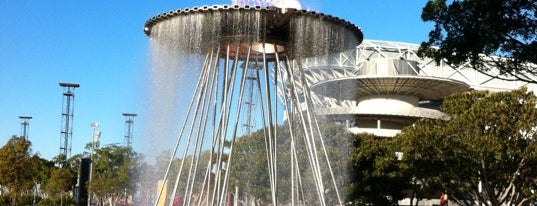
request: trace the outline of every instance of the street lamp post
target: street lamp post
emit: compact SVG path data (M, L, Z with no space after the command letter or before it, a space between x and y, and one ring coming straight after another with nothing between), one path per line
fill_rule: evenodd
M101 134L97 129L99 126L98 122L92 122L90 125L90 126L93 130L92 137L92 146L90 158L90 165L89 182L93 181L92 180L93 172L93 161L95 149L95 147L99 140ZM92 205L91 204L92 195L90 193L88 196L88 206Z

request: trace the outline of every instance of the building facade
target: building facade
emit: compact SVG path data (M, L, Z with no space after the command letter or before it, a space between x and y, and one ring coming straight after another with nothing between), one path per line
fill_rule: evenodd
M355 49L338 54L335 60L328 62L314 58L303 61L306 80L312 91L311 95L316 113L334 122L345 125L354 133L368 132L383 137L393 137L406 126L421 118L439 119L448 118L438 109L443 99L453 93L474 90L507 91L519 88L524 86L533 91L537 90L537 85L513 80L502 80L492 77L498 73L492 66L490 72L486 74L473 69L467 64L456 67L443 62L437 63L431 59L417 57L417 51L420 45L395 42L366 40Z

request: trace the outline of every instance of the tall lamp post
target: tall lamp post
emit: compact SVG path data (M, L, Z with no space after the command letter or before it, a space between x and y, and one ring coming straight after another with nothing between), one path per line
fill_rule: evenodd
M96 145L99 141L99 140L101 133L102 132L97 131L97 129L99 126L98 122L92 122L90 125L90 126L93 130L92 137L92 146L90 160L90 167L89 182L93 181L92 180L93 172L93 162L95 149ZM92 205L91 204L92 194L88 195L88 206Z

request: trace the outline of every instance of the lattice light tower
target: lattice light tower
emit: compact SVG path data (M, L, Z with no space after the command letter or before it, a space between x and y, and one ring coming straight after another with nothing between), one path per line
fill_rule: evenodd
M123 113L123 115L125 118L125 130L124 143L125 147L131 148L132 146L133 133L132 132L132 126L134 122L134 117L138 116L137 115L136 113Z
M69 158L71 154L72 128L73 123L74 105L74 99L75 97L74 90L81 85L74 83L59 83L60 86L64 88L63 99L61 127L60 150L60 155L62 155L66 158Z
M248 65L244 64L243 66L247 71L245 90L245 100L242 106L243 106L246 112L242 118L243 135L247 135L251 133L255 126L254 119L256 118L250 114L254 114L255 107L258 103L257 102L257 92L255 89L256 84L258 79L256 75L259 71L261 67L255 62Z
M19 117L21 121L21 132L20 136L26 139L28 139L29 126L29 122L28 121L33 118L29 116L19 116Z

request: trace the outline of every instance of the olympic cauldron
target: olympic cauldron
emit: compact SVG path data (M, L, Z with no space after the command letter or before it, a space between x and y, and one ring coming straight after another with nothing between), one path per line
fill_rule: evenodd
M196 82L191 85L192 96L186 110L168 168L163 176L174 185L172 194L182 196L185 204L201 204L222 205L228 202L229 184L241 185L236 182L253 182L252 178L264 177L245 177L233 180L234 165L233 158L235 144L241 134L240 127L244 114L258 120L265 141L268 178L270 185L270 200L273 205L284 204L312 204L323 205L336 203L343 204L338 188L341 184L333 171L324 146L323 136L315 126L316 121L307 82L303 72L302 61L332 62L339 53L354 49L364 40L360 28L344 20L317 12L287 8L252 6L205 6L176 10L160 14L145 22L144 32L150 39L156 62L166 62L163 67L153 69L157 74L162 70L174 69L183 72L196 71ZM181 162L175 179L169 177L173 159L176 155ZM310 192L304 193L307 179L312 180ZM289 158L280 158L281 151L292 151ZM287 176L280 171L282 161L288 167ZM205 150L211 150L208 160L202 158ZM159 197L168 195L161 186ZM284 126L289 135L281 138ZM290 142L284 149L280 141ZM242 105L251 105L247 113ZM298 161L302 157L306 158L304 162ZM301 138L293 139L299 133ZM169 81L161 84L172 85ZM191 61L200 61L192 65ZM252 110L252 104L257 108Z
M363 40L363 35L360 29L347 21L328 15L311 11L272 7L227 5L221 5L190 8L172 11L158 15L148 20L145 24L144 31L146 35L153 39L166 39L176 42L185 52L202 53L209 52L216 48L224 50L229 46L232 53L231 58L235 57L234 51L239 51L239 59L246 59L248 48L252 47L251 56L265 54L272 58L277 53L285 53L288 57L311 56L321 56L355 48Z

